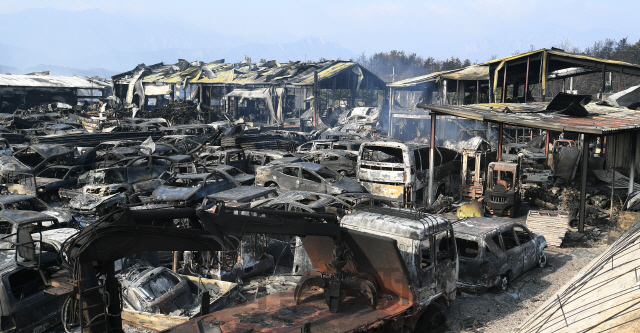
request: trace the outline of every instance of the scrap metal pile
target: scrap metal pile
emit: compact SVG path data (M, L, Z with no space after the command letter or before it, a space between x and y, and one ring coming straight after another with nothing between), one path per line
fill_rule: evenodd
M9 310L6 315L19 330L48 328L61 322L66 329L77 327L97 332L123 321L155 330L190 327L203 319L221 332L312 325L328 330L408 327L423 329L438 321L441 312L436 304L447 304L455 299L455 288L480 292L489 288L506 289L511 280L528 269L546 265L545 236L532 233L525 225L501 216L517 217L522 204L566 212L575 218L578 193L574 185L576 158L574 143L553 145L550 162L535 144L518 143L506 144L500 161L492 144L479 136L465 142L441 142L435 147L379 137L378 108L356 108L344 112L333 129L308 133L222 121L206 124L192 102L177 102L153 111L139 111L135 118L115 117L115 111L97 118L72 109L51 105L0 117L0 143L0 224L24 261L3 258L9 278L41 286L11 284L18 303L52 307L37 321ZM610 203L602 189L589 195L589 224L605 223L601 213ZM475 204L468 219L452 224L454 209L469 200ZM25 247L35 236L51 246ZM504 262L508 251L527 267ZM272 308L255 307L260 296ZM56 257L62 252L62 266L44 255ZM34 302L25 297L31 292L42 296ZM328 323L321 318L331 315L337 319Z

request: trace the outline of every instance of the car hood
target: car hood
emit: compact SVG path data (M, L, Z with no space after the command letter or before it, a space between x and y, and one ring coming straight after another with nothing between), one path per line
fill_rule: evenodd
M251 175L242 175L240 176L236 176L232 178L237 181L242 183L249 182L255 179L255 176Z
M77 210L88 211L96 209L100 205L105 202L112 199L118 199L118 197L124 199L125 195L124 193L118 193L105 196L99 196L87 193L81 193L70 200L70 207Z
M73 217L70 213L52 209L51 210L47 210L40 212L42 213L53 217L57 219L60 224L64 223L68 224L72 222L73 218Z
M36 177L36 184L39 185L44 185L56 182L62 181L62 179L54 178Z
M151 194L151 198L155 201L179 201L188 200L198 192L202 188L198 187L182 187L164 186L160 186Z
M342 179L336 182L330 183L329 184L344 190L347 192L355 193L359 193L366 192L366 190L361 184L356 181L352 179L347 177L343 177Z

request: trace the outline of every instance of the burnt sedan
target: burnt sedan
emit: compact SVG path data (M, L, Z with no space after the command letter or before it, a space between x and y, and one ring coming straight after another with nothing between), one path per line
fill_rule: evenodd
M52 166L45 169L36 175L36 181L38 197L43 195L53 200L58 200L58 191L62 188L68 188L76 186L78 183L78 178L84 171L84 166Z
M219 165L213 167L213 170L216 170L224 174L228 177L233 179L240 185L254 185L255 175L250 175L235 167L227 165Z
M192 174L179 174L172 177L163 185L153 191L150 198L154 203L165 203L174 206L191 206L200 204L207 195L237 187L236 182L220 172L214 170L212 173Z
M71 225L74 220L73 216L69 213L65 211L54 209L43 201L35 197L26 195L0 195L0 210L22 210L39 212L50 216L58 220L61 226L65 227Z
M473 292L483 292L488 288L496 286L501 290L506 290L508 283L526 271L536 266L545 267L547 260L543 251L547 246L544 236L531 233L525 226L509 219L477 217L459 221L453 225L459 257L459 268L458 287L463 290Z
M357 182L334 171L333 171L322 165L313 163L300 162L296 163L264 166L256 170L256 186L274 187L278 187L285 191L294 190L309 191L313 192L331 194L354 193L359 193L366 192L365 188Z
M332 170L339 173L344 176L355 176L357 161L357 154L342 150L326 149L327 150L312 151L302 158L303 161L315 163L323 165Z

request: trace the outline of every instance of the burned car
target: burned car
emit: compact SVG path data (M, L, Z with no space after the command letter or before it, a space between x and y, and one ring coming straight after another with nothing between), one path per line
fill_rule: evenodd
M331 149L332 145L332 143L337 140L328 140L324 139L326 140L313 140L305 143L301 145L296 148L296 152L300 153L304 153L312 151L322 150L327 149Z
M233 166L243 171L247 171L247 162L243 149L231 149L229 150L217 151L209 153L204 153L199 156L200 165L201 164L205 166L222 165L228 165Z
M209 311L216 311L234 303L238 295L238 286L234 283L188 276L180 275L164 267L155 267L139 262L117 273L116 277L122 288L123 304L122 319L136 325L155 330L165 330L184 322L200 314L201 296L204 292L209 293Z
M67 148L61 145L35 144L18 150L11 156L0 156L0 175L6 180L9 174L15 172L28 172L37 173L49 166L54 165L67 165L72 164L74 157L73 150Z
M511 217L515 217L520 205L520 177L519 166L517 163L503 162L493 162L489 163L487 172L488 178L487 188L484 197L484 202L491 213L495 216L502 216L506 214Z
M252 150L247 152L247 157L246 155L247 163L246 172L250 173L255 174L257 168L264 166L272 162L272 161L287 157L294 157L294 154L281 151L267 150Z
M78 183L78 178L84 171L84 166L52 166L43 170L35 176L38 196L45 196L53 200L57 200L59 190L62 188L70 188L76 186Z
M302 158L303 161L324 165L326 167L345 176L355 176L357 163L357 153L353 153L341 150L329 149L318 151L312 151Z
M429 192L428 179L430 163L430 149L429 145L389 141L364 142L359 149L357 179L374 197L393 201L399 206L420 206L428 204ZM459 194L461 160L459 152L442 147L435 147L434 162L434 181L431 195L435 199L441 194L454 197Z
M55 209L50 206L43 201L35 197L26 195L0 195L0 210L22 210L39 212L50 216L57 219L62 227L69 226L73 223L74 219L72 215L68 212Z
M266 199L277 196L277 190L273 188L268 188L253 186L240 186L235 188L223 191L208 195L203 203L203 207L206 209L212 208L216 201L224 201L226 207L249 207L253 201L257 201L262 202Z
M298 163L271 165L265 166L258 169L256 175L256 186L275 187L279 187L283 190L287 191L292 190L297 190L331 194L340 194L350 192L357 193L366 192L365 188L357 182L336 172L331 170L324 166L319 164L303 162Z
M211 194L225 190L237 187L236 182L219 171L213 171L209 173L193 174L177 174L168 179L165 184L159 187L153 191L149 199L155 203L166 203L175 206L191 206L200 204L205 197Z
M61 228L61 226L57 219L49 215L35 211L15 210L8 209L0 211L0 248L4 249L15 248L16 236L18 232L18 228L25 228L31 233L39 233L48 230Z
M459 259L459 267L458 286L464 290L474 292L482 292L491 287L495 286L502 290L506 290L508 283L526 271L536 266L543 267L547 264L546 255L542 252L547 246L544 236L531 233L524 225L508 219L496 218L475 217L462 220L453 225Z
M43 332L60 323L63 304L67 296L48 293L46 292L54 287L46 285L38 270L30 269L15 262L15 250L0 251L0 312L2 316L2 332ZM43 269L44 276L50 276L59 271L59 267L54 266Z
M246 173L232 166L224 165L218 165L208 169L216 170L224 174L228 177L233 179L235 181L240 185L253 185L255 180L255 176Z

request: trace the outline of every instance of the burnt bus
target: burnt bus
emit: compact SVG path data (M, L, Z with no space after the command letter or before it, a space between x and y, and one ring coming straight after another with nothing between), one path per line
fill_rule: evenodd
M412 143L383 141L363 143L360 148L357 163L357 180L376 198L382 199L393 202L396 206L423 206L428 204L429 150L429 145ZM434 155L434 178L433 195L434 201L441 194L457 197L460 183L460 154L453 150L442 147L436 147Z

